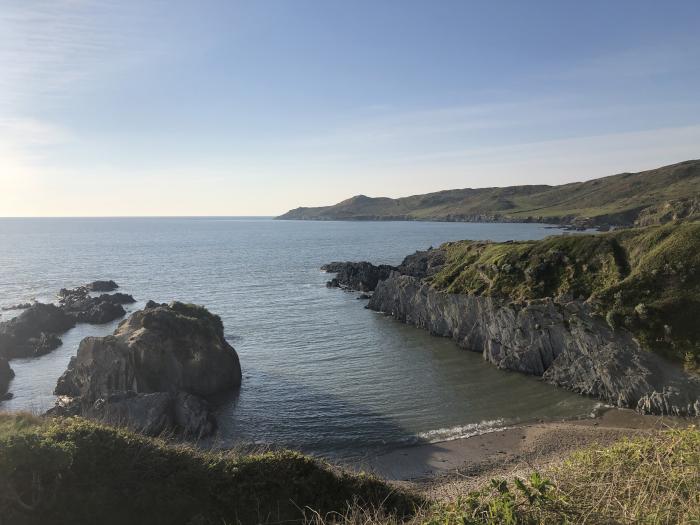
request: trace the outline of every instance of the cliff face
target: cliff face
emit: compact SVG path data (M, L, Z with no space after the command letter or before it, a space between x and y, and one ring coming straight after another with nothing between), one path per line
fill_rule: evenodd
M522 304L508 303L489 297L440 292L417 278L393 272L389 278L379 283L369 304L368 308L392 315L399 320L428 330L433 334L454 339L460 347L483 353L484 358L498 367L543 377L545 381L576 392L593 396L616 406L633 408L648 413L700 416L700 381L654 354L643 350L627 330L612 330L603 319L592 314L590 307L581 301L562 303L549 299Z
M591 235L556 236L537 241L499 243L467 241L454 242L409 256L370 289L375 290L367 308L386 313L437 335L453 338L460 347L483 353L485 359L499 367L541 377L547 382L621 406L659 414L700 415L700 327L697 322L700 311L700 223L689 222ZM343 278L355 263L337 264L329 268ZM380 268L370 269L363 262L363 275L379 275ZM354 289L357 279L348 279L340 283Z

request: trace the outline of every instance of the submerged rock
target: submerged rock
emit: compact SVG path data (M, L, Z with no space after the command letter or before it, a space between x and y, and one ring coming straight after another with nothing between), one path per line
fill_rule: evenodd
M98 280L90 283L85 286L89 291L98 292L109 292L115 290L119 288L118 284L112 280Z
M10 382L14 376L14 372L11 368L7 360L1 357L0 358L0 401L7 399L13 396L8 393L9 386Z
M76 356L58 382L55 394L74 397L83 415L112 421L116 417L135 417L133 424L146 428L161 428L162 420L188 434L206 435L214 430L206 403L202 398L237 388L241 383L241 369L237 354L225 339L221 319L202 307L175 302L168 305L151 302L144 309L134 313L116 329L113 335L105 337L88 337L81 342ZM142 395L156 393L164 395L146 397Z
M60 308L51 304L35 303L16 317L0 324L0 354L8 359L41 355L59 346L61 342L57 335L66 331L75 325L75 320Z

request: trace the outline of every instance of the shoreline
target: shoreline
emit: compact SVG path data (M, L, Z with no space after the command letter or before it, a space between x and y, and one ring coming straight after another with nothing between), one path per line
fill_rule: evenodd
M650 433L669 427L684 427L697 423L698 418L686 418L640 414L630 409L606 408L593 418L524 423L472 436L431 443L419 444L400 448L367 460L362 469L398 485L413 488L432 496L456 495L475 488L492 478L540 469L564 459L576 449L597 444L602 446L607 445L624 437Z

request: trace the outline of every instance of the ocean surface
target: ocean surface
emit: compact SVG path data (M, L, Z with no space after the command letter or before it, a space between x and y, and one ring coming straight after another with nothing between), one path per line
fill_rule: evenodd
M480 354L459 349L451 340L439 338L366 309L356 294L324 287L329 276L319 271L321 264L337 260L366 260L376 263L398 264L409 252L457 239L524 240L562 233L542 225L409 222L302 222L252 218L169 218L165 219L0 219L0 307L31 300L54 301L57 290L99 279L114 279L139 301L128 310L140 309L149 298L161 302L177 300L201 304L222 317L227 338L240 355L244 376L241 391L219 400L220 441L226 445L240 442L289 447L341 461L356 461L412 443L452 439L528 420L587 416L595 410L595 401L559 390L524 375L501 371L483 362ZM100 326L80 325L63 336L63 346L44 357L11 361L17 376L9 387L15 398L0 404L0 409L42 411L53 405L52 390L83 336L111 334L116 322ZM7 320L19 312L5 311L0 320Z

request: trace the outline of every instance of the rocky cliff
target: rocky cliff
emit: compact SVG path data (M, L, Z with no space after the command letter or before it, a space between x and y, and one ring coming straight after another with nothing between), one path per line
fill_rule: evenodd
M622 329L614 330L601 318L593 314L589 305L579 301L561 303L548 299L521 304L507 303L488 297L441 292L415 278L395 272L386 280L379 283L368 305L370 309L390 314L399 320L428 330L433 334L453 338L460 347L482 353L486 360L501 368L539 376L552 384L598 398L619 407L631 407L647 413L698 416L700 412L700 380L653 353L643 350L629 331Z
M134 313L119 325L113 335L105 337L88 337L81 342L76 356L58 382L55 393L70 399L60 401L53 414L77 413L112 423L123 424L152 435L171 429L199 437L210 434L216 428L205 398L233 389L241 385L241 370L237 352L225 341L221 319L201 307L175 302L168 305L149 302L145 309Z
M501 368L539 376L547 382L624 407L655 414L700 415L700 379L697 373L700 353L700 330L696 322L700 307L700 223L682 223L595 235L559 236L536 241L498 243L461 241L411 255L376 284L368 307L441 336L453 338L462 348L482 352L486 360ZM379 272L364 268L363 276ZM346 268L334 266L341 276Z

